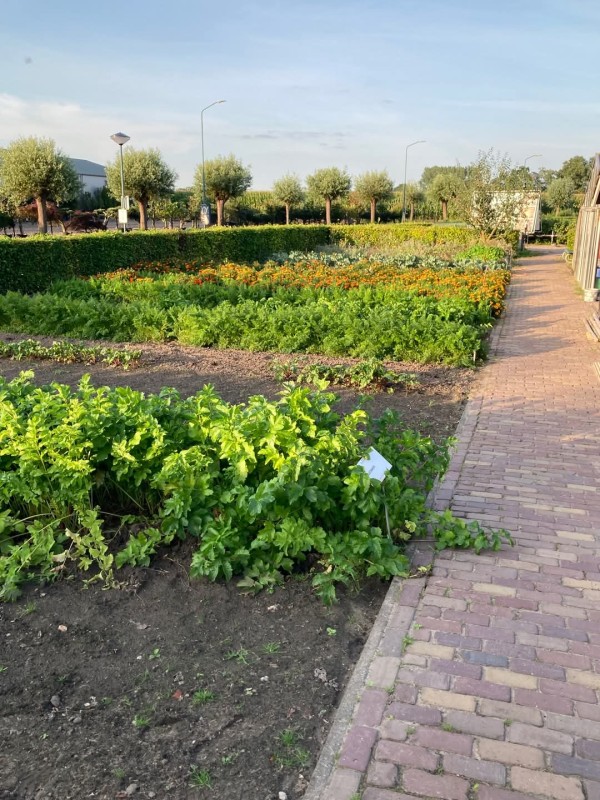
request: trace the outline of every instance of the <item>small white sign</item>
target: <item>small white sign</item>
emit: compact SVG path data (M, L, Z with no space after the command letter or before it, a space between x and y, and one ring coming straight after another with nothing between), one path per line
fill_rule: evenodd
M373 448L371 448L366 457L362 458L357 464L366 471L370 478L381 481L385 478L388 471L392 468L392 464L385 459L380 453Z
M118 209L118 223L121 224L126 225L128 221L128 216L127 209L123 208L119 208L121 209Z

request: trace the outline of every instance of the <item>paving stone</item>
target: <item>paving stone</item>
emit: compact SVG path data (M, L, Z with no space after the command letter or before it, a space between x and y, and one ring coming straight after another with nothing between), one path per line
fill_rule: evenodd
M444 713L444 722L449 725L462 732L497 739L504 738L505 732L505 726L502 720L461 711L448 711Z
M386 692L379 690L366 688L363 692L354 720L354 724L361 726L376 727L381 723L389 698Z
M423 703L431 705L437 708L454 709L466 711L474 711L476 705L475 698L455 692L437 690L437 689L426 688L421 690L420 697Z
M551 760L552 769L556 772L571 775L577 775L598 781L600 778L600 763L587 759L573 757L561 754L553 754Z
M469 782L460 777L445 775L434 775L415 769L408 769L403 772L403 789L420 797L435 798L441 800L466 800L469 789Z
M380 740L376 746L375 751L375 759L382 761L389 761L395 764L403 765L411 767L415 767L429 771L434 771L438 763L438 756L427 749L389 740Z
M436 725L441 724L442 718L441 711L437 708L419 705L412 705L404 703L398 703L394 702L388 706L387 713L394 718L409 723L416 723L428 725Z
M473 747L473 737L458 733L446 731L436 728L421 727L417 730L414 740L416 744L436 750L471 756Z
M367 686L371 685L385 689L393 687L396 676L401 662L400 658L385 656L376 656L371 663L367 677Z
M404 741L407 737L408 724L394 719L385 719L380 728L380 736L384 739L390 739L398 741Z
M477 746L479 756L490 761L495 761L509 765L517 765L534 769L543 769L545 765L543 751L534 747L487 739L478 739Z
M459 775L479 781L504 785L506 781L506 768L502 765L498 763L453 754L443 755L443 766L445 771L450 773Z
M507 667L509 661L507 656L498 655L475 651L462 651L461 654L465 661L471 664L476 664L488 666L503 667Z
M527 793L546 796L555 800L584 800L581 781L577 779L539 771L534 771L520 767L512 767L510 776L513 789Z
M362 726L355 726L350 729L345 738L340 756L338 760L338 766L348 768L362 772L366 770L371 753L372 748L378 734L375 729Z
M324 793L323 800L352 800L353 796L356 795L361 779L361 773L350 769L344 769L337 767L333 772L329 783Z
M388 789L384 789L368 787L361 795L361 800L414 800L414 795L410 796L403 793L399 793Z
M569 755L573 752L574 739L572 735L558 731L533 726L517 722L513 722L507 729L506 737L509 741L526 745L530 745L542 749Z
M397 784L398 776L398 770L395 764L391 763L387 763L380 761L372 761L369 767L367 775L367 783L373 786L385 788L389 788L393 787Z

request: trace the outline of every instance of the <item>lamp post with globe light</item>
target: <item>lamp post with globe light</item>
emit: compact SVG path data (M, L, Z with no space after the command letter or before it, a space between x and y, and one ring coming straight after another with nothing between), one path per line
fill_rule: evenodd
M207 203L206 194L205 165L204 144L204 139L203 116L204 112L215 105L225 103L225 100L217 100L205 107L201 111L201 143L202 165L202 193L201 220L204 227L210 225L210 207Z
M120 164L121 186L121 209L126 211L125 204L124 179L123 145L127 143L131 138L122 132L114 133L110 138L120 147ZM121 215L122 218L125 217L122 222L123 226L123 232L126 232L127 221L125 215Z

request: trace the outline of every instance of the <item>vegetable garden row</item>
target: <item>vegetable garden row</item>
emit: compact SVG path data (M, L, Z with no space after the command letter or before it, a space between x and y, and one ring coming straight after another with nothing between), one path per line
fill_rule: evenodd
M437 546L498 547L505 535L428 510L425 496L447 464L447 447L403 428L391 413L376 421L360 410L341 418L332 408L336 396L289 384L277 403L257 395L244 404L228 405L209 386L185 401L173 389L146 396L130 389L94 388L86 378L75 391L59 384L37 388L28 374L0 386L0 598L13 599L22 581L37 574L48 580L75 567L113 583L115 567L147 564L159 547L189 536L197 542L190 572L213 579L240 576L245 587L259 588L280 582L285 574L306 571L323 600L333 601L336 583L354 581L365 575L390 576L404 572L408 563L401 550L404 540L431 532ZM33 295L11 291L0 297L0 329L10 332L134 342L176 342L199 346L469 365L485 354L485 336L502 307L509 278L503 250L477 247L452 260L360 253L296 254L262 264L229 263L213 266L202 261L176 258L150 261L87 279L56 280L47 291ZM356 464L373 445L393 464L384 488Z

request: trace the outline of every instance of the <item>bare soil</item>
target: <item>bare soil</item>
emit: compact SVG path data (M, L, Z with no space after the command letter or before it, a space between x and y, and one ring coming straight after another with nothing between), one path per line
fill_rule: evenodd
M121 588L106 590L95 584L85 587L78 578L46 586L29 585L17 604L0 606L0 800L103 800L132 797L183 800L205 797L251 800L276 800L281 791L294 800L304 792L346 682L367 637L388 585L371 580L358 591L340 590L338 605L325 608L302 578L292 578L271 594L245 595L234 585L189 579L190 545L185 543L163 553L150 568L120 571ZM87 372L99 385L127 385L151 393L168 384L188 396L209 382L231 403L259 393L274 398L281 387L272 378L273 354L209 350L170 345L144 345L141 366L128 371L108 367L0 360L0 374L10 379L25 369L34 369L38 383L57 381L74 385ZM376 415L388 407L398 410L408 426L442 439L455 430L473 374L469 370L389 363L389 367L418 375L419 387L368 397L369 410ZM345 389L340 394L340 410L347 411L359 402L358 393ZM313 358L322 363L353 363L350 359ZM5 341L27 337L3 335Z

